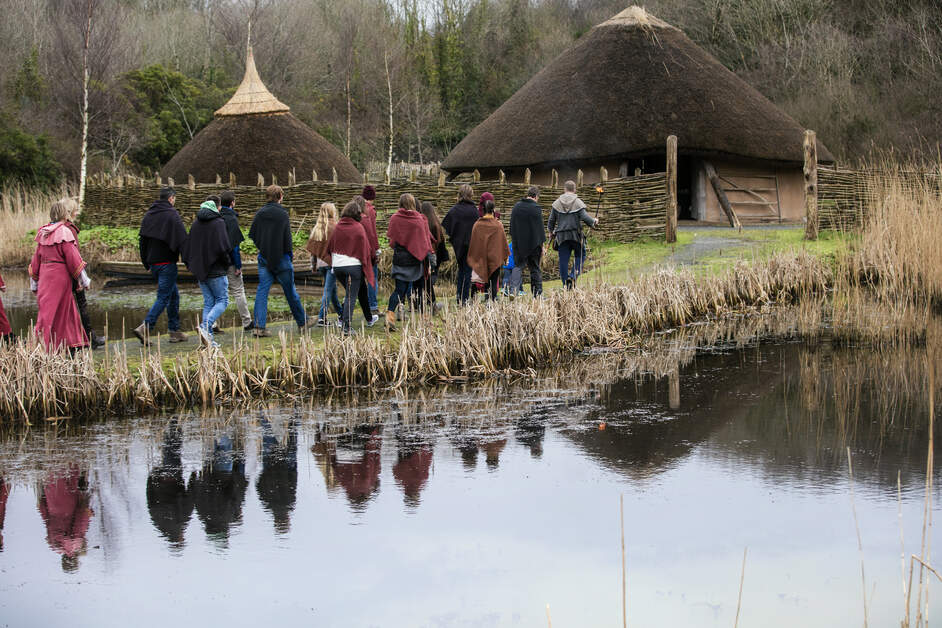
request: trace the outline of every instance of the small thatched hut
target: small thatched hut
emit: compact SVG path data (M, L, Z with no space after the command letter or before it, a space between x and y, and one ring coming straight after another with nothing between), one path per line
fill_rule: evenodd
M330 179L335 168L340 181L356 182L361 180L359 172L342 152L291 114L290 109L271 94L262 82L257 72L251 47L248 47L244 79L231 99L215 113L215 119L203 129L162 168L161 176L174 178L176 182L185 182L190 174L200 183L213 183L218 174L226 182L231 172L239 184L254 185L260 173L269 184L274 176L282 184L287 183L292 169L298 181L311 179L315 170L321 179Z
M548 184L555 168L561 180L575 179L578 169L583 170L585 184L597 181L604 166L611 177L628 176L640 168L645 172L664 171L667 136L678 136L678 197L680 217L719 222L725 218L706 173L712 164L732 206L743 221L794 220L803 217L803 127L689 39L682 31L633 6L595 27L533 77L487 119L470 132L447 157L442 165L452 176L477 169L485 179L497 178L500 169L513 181L521 181L529 167L533 183ZM819 143L818 160L831 163L834 157Z

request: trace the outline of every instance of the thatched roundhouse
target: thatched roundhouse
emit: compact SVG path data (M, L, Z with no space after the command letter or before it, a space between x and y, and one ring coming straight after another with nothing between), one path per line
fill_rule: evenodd
M226 182L230 173L235 174L237 183L254 185L260 173L269 184L274 176L280 184L287 184L292 168L298 181L311 179L315 170L320 179L330 179L335 168L340 181L355 182L362 180L359 172L340 150L291 114L289 107L273 96L262 82L257 72L252 51L249 46L243 81L231 99L215 113L215 119L203 129L162 168L161 175L184 183L191 174L199 183L214 183L218 174Z
M531 182L548 185L554 168L562 181L583 170L585 183L595 183L603 166L611 177L632 175L638 167L645 172L664 171L667 136L678 136L678 196L680 217L719 222L725 218L706 173L712 164L735 211L744 221L797 220L803 216L803 127L687 37L682 31L633 6L595 27L540 71L489 117L469 133L446 158L442 167L453 176L478 169L484 179L497 178L500 169L513 181L521 181L527 168L531 169ZM818 155L821 162L833 162L833 156L819 142Z

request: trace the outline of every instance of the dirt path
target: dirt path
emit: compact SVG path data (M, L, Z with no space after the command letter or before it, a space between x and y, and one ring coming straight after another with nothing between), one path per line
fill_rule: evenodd
M724 256L738 256L760 246L760 242L743 237L738 234L734 237L729 237L730 229L723 227L683 226L678 229L679 232L693 232L695 240L679 249L665 261L676 266L691 266L699 264L708 258L714 258L719 255ZM744 228L743 233L766 231L794 229L793 225L764 225Z

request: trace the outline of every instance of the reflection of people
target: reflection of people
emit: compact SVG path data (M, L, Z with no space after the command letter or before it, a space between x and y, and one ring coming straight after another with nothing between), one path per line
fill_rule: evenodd
M202 522L208 536L224 547L227 543L231 525L241 522L241 511L247 485L244 466L244 454L241 442L237 442L227 434L214 439L214 445L211 459L204 460L202 469L196 479L191 484L197 515Z
M543 450L543 439L545 435L545 427L542 421L536 417L525 417L518 422L516 429L516 438L517 442L529 448L531 456L537 460L541 457Z
M400 442L397 457L397 462L393 465L392 474L397 483L403 488L405 504L416 507L420 501L420 494L428 479L433 456L431 445L405 442Z
M287 532L290 528L290 515L295 507L297 483L297 427L294 421L289 423L286 442L282 445L275 435L268 419L263 417L261 421L263 431L262 442L262 469L257 479L256 488L260 500L268 511L272 513L276 531L280 533Z
M5 516L5 509L7 500L9 493L9 486L5 483L4 479L0 476L0 551L3 551L3 531Z
M358 448L362 443L362 452L357 462L339 461L336 445L320 442L315 445L312 450L324 474L328 490L332 490L338 485L343 488L352 507L356 510L362 510L379 488L381 465L380 453L381 445L381 427L360 427L354 432L351 444Z
M62 570L68 572L75 572L78 568L78 559L86 550L86 535L93 512L90 506L90 499L86 477L76 464L70 464L65 474L50 474L40 488L38 509L47 529L47 542L52 550L62 555Z
M187 488L182 473L181 451L182 443L182 433L175 417L170 420L164 435L161 464L150 472L147 480L146 491L147 505L153 524L174 549L181 549L184 544L184 532L191 517L194 505L192 486L196 474L190 477L191 490Z
M485 453L486 458L485 461L489 471L495 471L499 465L499 457L506 445L507 439L505 438L486 441L481 446Z

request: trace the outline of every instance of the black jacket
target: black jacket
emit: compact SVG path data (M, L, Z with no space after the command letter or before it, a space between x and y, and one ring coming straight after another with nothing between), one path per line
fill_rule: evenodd
M139 248L141 261L147 270L154 264L175 263L179 260L179 254L186 239L186 230L177 210L167 200L157 200L150 207L143 218L139 235Z
M183 259L190 271L201 281L226 275L229 264L229 253L232 248L227 234L225 222L220 214L210 209L200 208L183 248Z
M293 251L292 236L288 211L280 203L271 202L259 209L254 218L250 229L249 236L253 241L264 259L269 270L274 273L279 270L284 254L292 255Z
M530 256L539 251L546 240L543 222L542 208L533 198L525 198L514 205L511 212L510 223L510 234L513 245L514 259L523 262Z
M479 217L476 205L472 201L461 200L449 210L442 222L443 227L448 235L457 258L462 261L466 258L470 243L472 228Z

